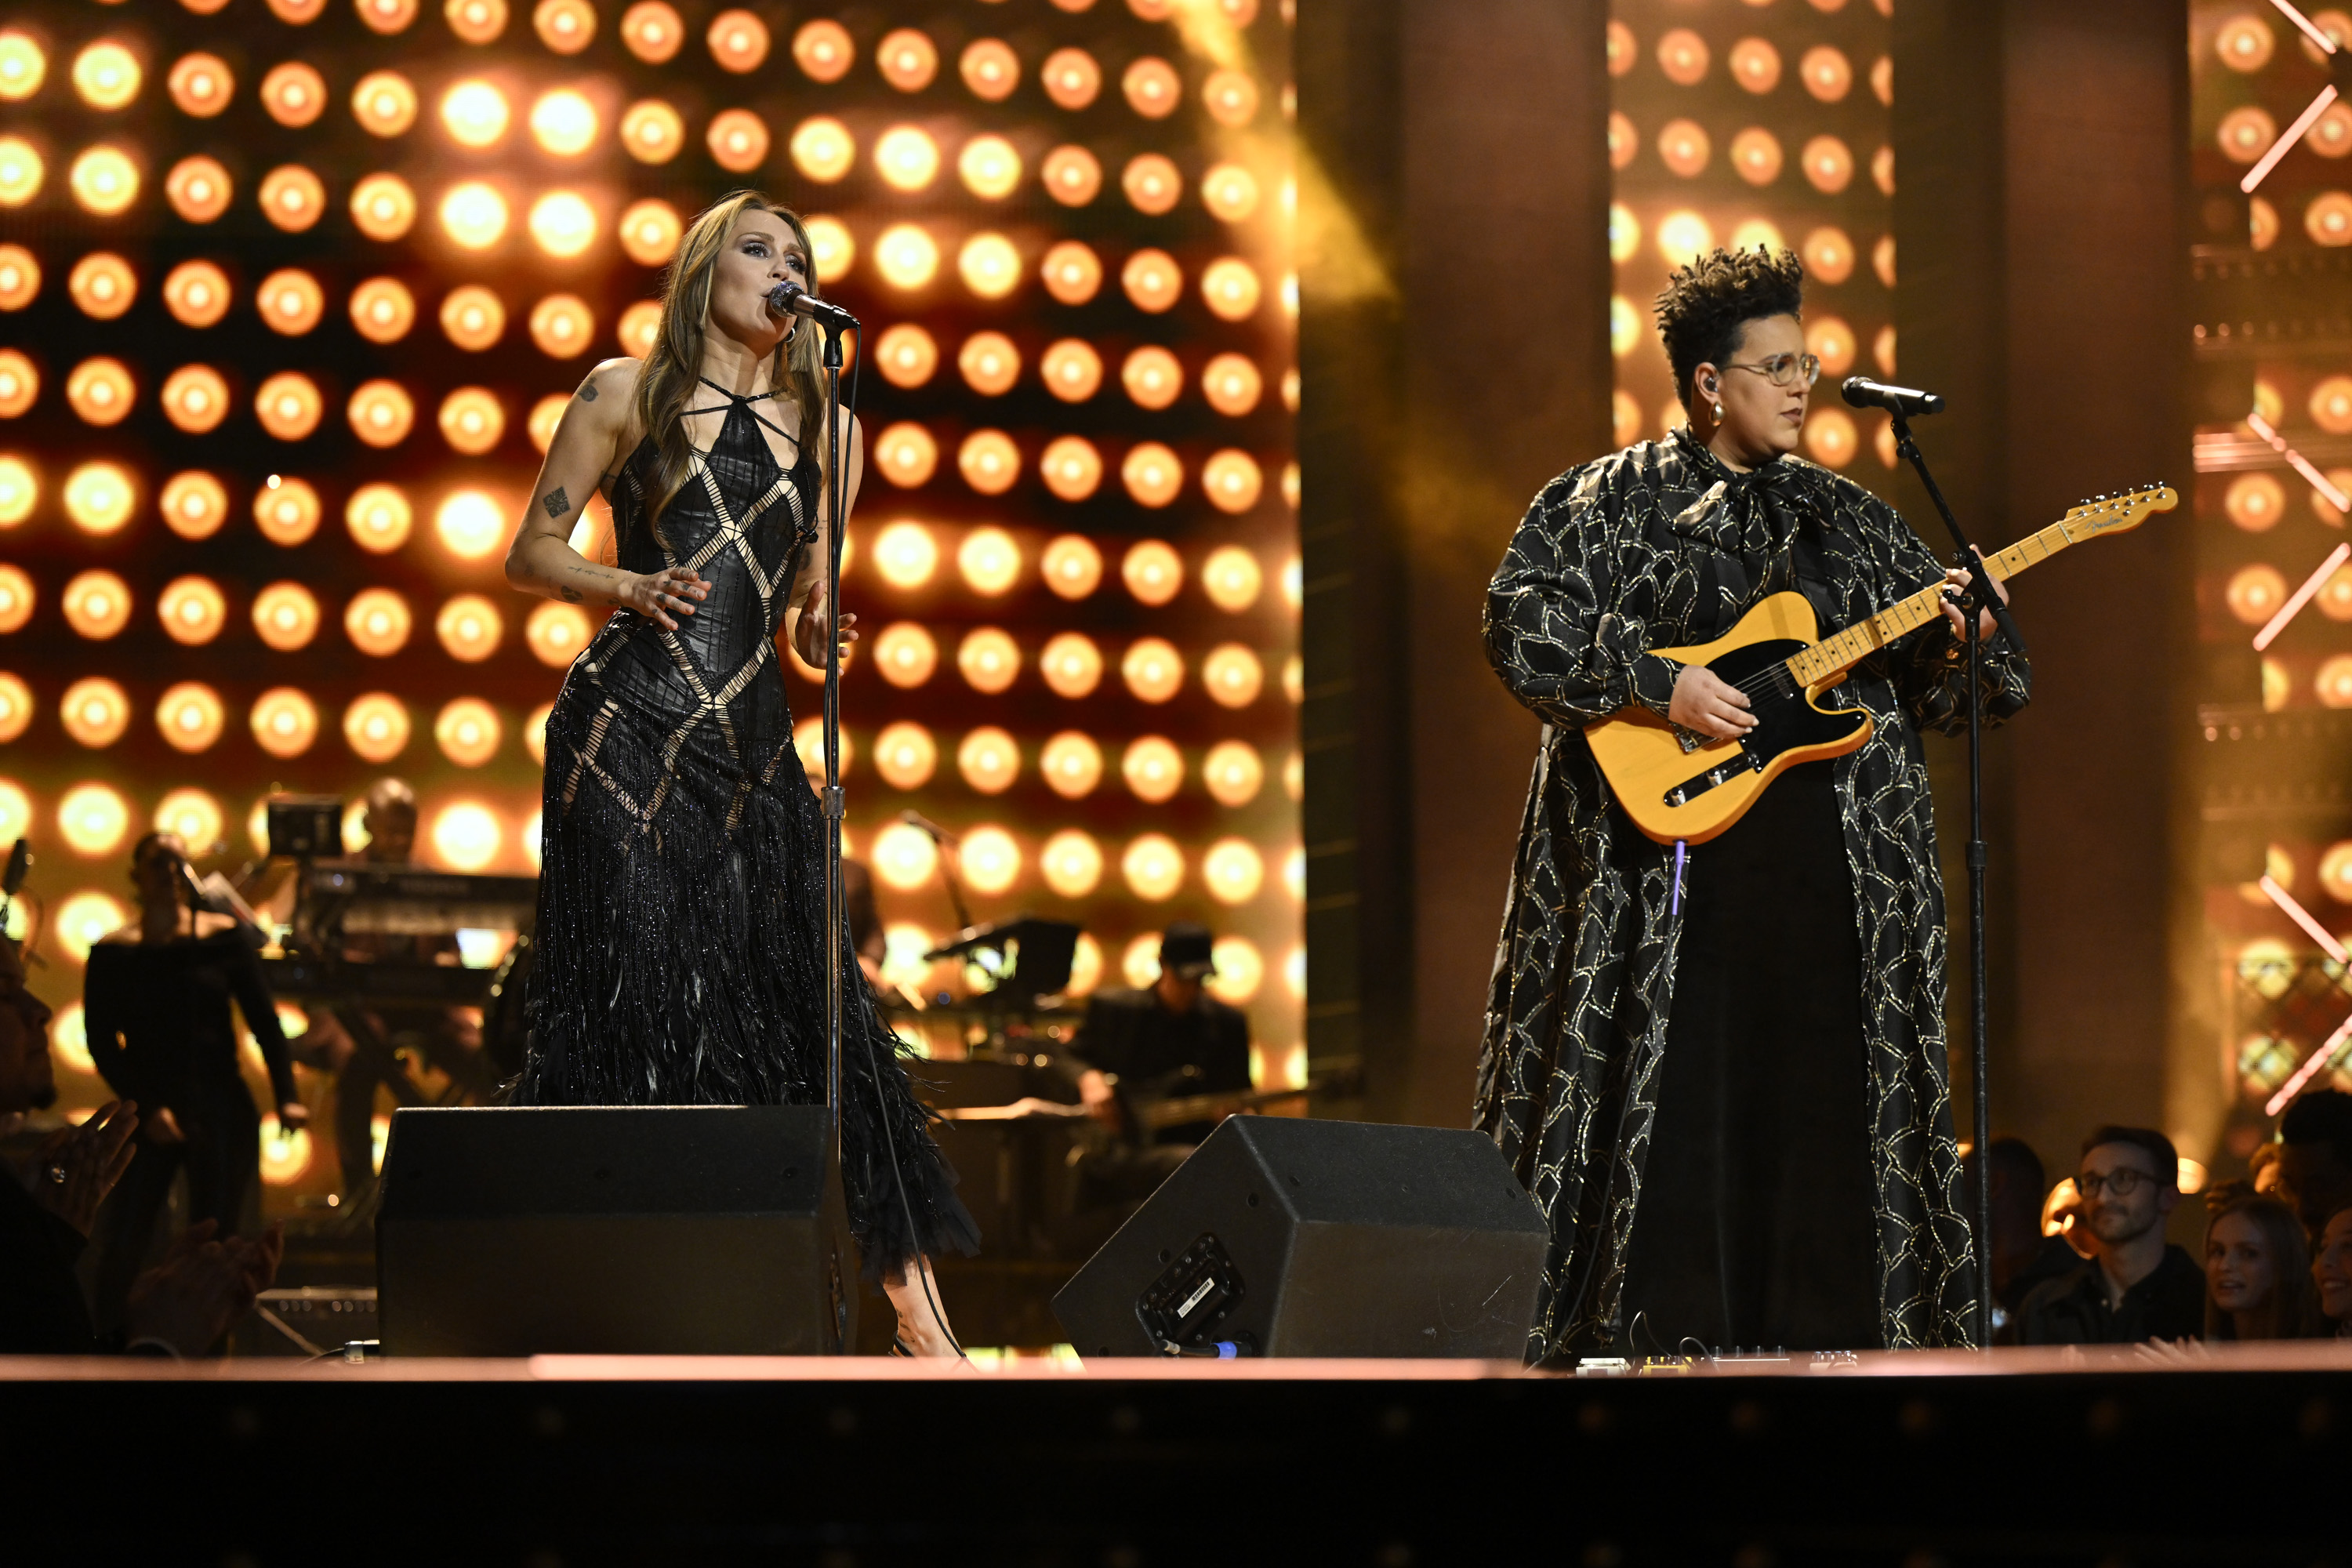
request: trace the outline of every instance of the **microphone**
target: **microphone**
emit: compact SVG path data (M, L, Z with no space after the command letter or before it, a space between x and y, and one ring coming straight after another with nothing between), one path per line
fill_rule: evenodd
M1860 408L1879 408L1903 417L1931 415L1941 412L1944 407L1944 400L1940 395L1920 390L1885 384L1862 376L1853 376L1842 383L1843 398L1849 405Z
M817 298L788 279L777 285L767 296L767 305L771 314L778 316L792 315L812 320L831 331L856 331L860 325L855 316L839 307Z

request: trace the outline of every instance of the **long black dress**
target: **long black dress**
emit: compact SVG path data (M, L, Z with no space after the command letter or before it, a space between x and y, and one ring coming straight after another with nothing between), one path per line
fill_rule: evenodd
M656 523L647 520L659 465L649 439L625 459L610 489L619 564L630 572L690 567L710 584L709 596L671 632L625 607L614 614L570 669L547 726L533 1042L510 1100L522 1105L823 1104L825 1096L824 821L796 752L775 642L803 551L815 539L819 467L809 450L782 470L760 430L759 401L725 393L723 428ZM880 1024L844 934L837 934L847 978L842 1166L851 1222L870 1276L923 1251L975 1250L978 1237L908 1083L895 1037Z

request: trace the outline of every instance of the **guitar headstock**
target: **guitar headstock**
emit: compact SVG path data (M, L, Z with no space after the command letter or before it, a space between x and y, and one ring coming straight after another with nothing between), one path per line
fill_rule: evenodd
M2170 486L2159 484L2126 492L2095 497L2070 509L2065 517L2070 536L2082 537L2126 531L2138 525L2148 514L2172 510L2179 505L2179 495Z

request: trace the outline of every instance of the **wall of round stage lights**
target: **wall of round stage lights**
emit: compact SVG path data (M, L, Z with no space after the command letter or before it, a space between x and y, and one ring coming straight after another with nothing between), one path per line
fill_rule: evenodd
M178 363L114 353L0 347L0 836L68 852L44 867L54 951L70 960L126 915L120 857L150 822L242 859L269 784L334 791L352 802L384 771L418 778L426 810L419 853L453 869L527 869L537 855L536 773L548 698L595 625L581 608L509 594L496 570L531 468L588 363L650 342L650 283L701 200L753 183L809 209L818 276L866 318L868 481L850 544L848 593L869 631L848 682L853 848L883 885L894 977L937 982L914 956L946 925L938 847L894 816L910 802L962 831L957 869L982 906L1075 908L1090 925L1076 985L1150 977L1157 925L1194 909L1222 927L1219 986L1277 1044L1296 1037L1305 980L1299 909L1296 502L1286 10L1229 0L972 1L931 30L658 3L363 0L179 0L222 28L212 47L179 47L127 6L65 5L0 24L0 201L17 236L0 247L0 319L112 322L142 307L219 343ZM253 483L169 457L190 438L244 434L287 459ZM304 363L335 317L400 372L361 375ZM100 650L143 622L163 639L134 670L74 675L51 661ZM467 380L465 358L528 338L541 390L519 398L506 375ZM1020 388L1048 394L1081 433L1002 427L990 407ZM380 686L341 693L304 677L338 639L387 672ZM186 545L275 548L142 581L158 530ZM138 241L161 233L196 251L214 225L266 242L154 264ZM343 120L393 170L301 151ZM304 44L355 19L374 38L341 70ZM216 156L205 136L257 108L279 131ZM248 258L309 235L323 260L247 275ZM324 437L350 455L331 470L293 471ZM892 395L922 390L935 416L894 418ZM762 110L724 106L755 80L776 91ZM610 553L602 503L576 540ZM629 197L629 170L667 194Z

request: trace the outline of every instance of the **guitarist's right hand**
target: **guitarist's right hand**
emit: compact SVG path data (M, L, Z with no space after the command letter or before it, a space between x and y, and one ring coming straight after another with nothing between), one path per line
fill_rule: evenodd
M1684 665L1676 681L1667 714L1670 721L1686 730L1716 739L1736 739L1743 736L1757 724L1748 697L1702 665Z

